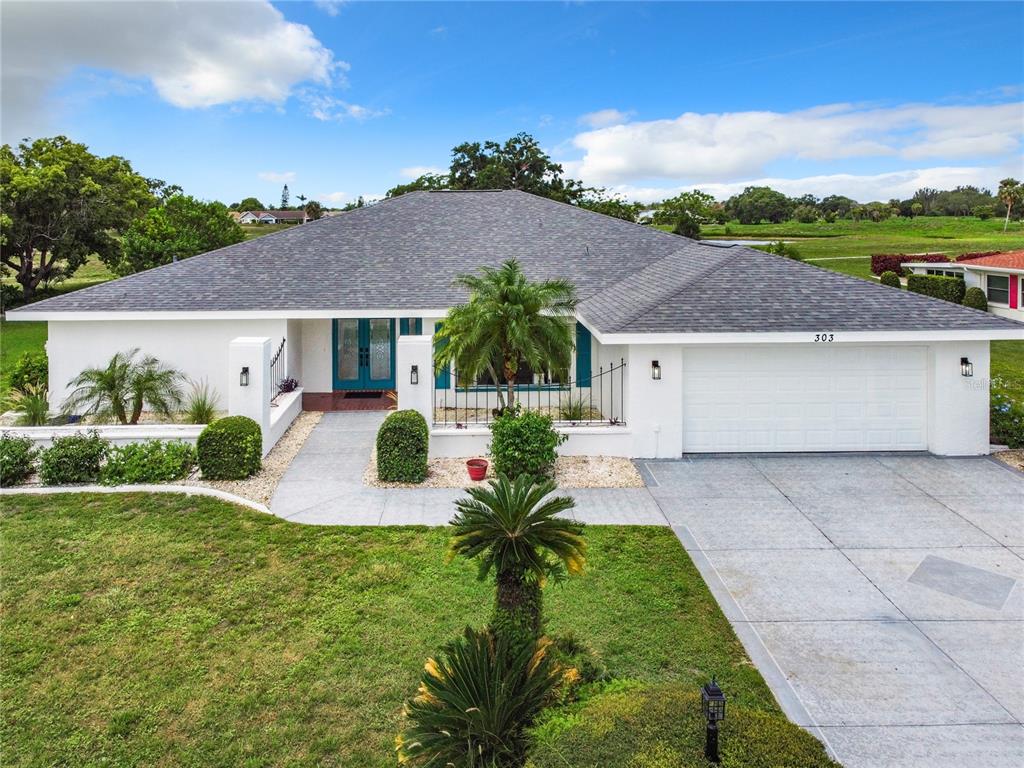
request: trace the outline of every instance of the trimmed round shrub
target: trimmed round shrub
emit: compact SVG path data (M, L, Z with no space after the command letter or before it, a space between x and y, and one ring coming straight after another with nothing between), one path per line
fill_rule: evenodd
M1016 400L1007 393L1002 382L994 381L990 401L990 441L995 444L1005 445L1011 449L1017 449L1024 448L1024 404Z
M40 463L40 477L44 485L58 485L92 483L98 480L103 459L109 447L108 441L101 439L96 431L88 432L55 439L50 447L42 451Z
M42 352L24 352L11 368L10 381L11 388L24 392L30 387L46 390L48 386L48 362L46 354Z
M18 437L7 434L3 434L0 438L0 486L4 487L18 484L24 481L32 472L34 458L38 452L30 438L26 437Z
M196 449L191 445L181 441L167 441L152 440L141 443L134 443L121 446L114 446L108 451L107 460L100 471L100 482L105 485L113 485L166 482L181 479L188 476L196 462Z
M706 725L702 715L700 694L695 685L670 684L645 687L614 682L605 692L596 694L578 706L551 709L531 731L533 745L525 768L565 768L568 755L574 768L604 768L608 766L628 766L632 768L706 768L709 764L703 754ZM720 725L720 765L726 768L836 768L840 765L829 758L822 743L809 733L791 723L779 712L753 709L731 702L727 705L726 718Z
M880 275L880 284L899 289L902 287L899 276L895 271L887 270Z
M988 302L986 294L980 287L974 286L966 290L962 304L967 307L983 311L988 311Z
M429 429L425 419L419 412L407 409L393 412L385 419L378 432L376 440L378 478L382 481L395 482L420 483L427 477Z
M259 471L262 465L262 435L259 425L253 420L244 416L230 416L218 420L206 427L199 436L196 447L198 463L205 479L220 480L238 480L247 478Z
M552 473L557 456L556 447L569 439L555 430L550 416L531 411L517 411L512 409L506 411L490 424L492 438L489 449L493 459L495 472L514 479L523 474L528 474L538 478L549 477Z

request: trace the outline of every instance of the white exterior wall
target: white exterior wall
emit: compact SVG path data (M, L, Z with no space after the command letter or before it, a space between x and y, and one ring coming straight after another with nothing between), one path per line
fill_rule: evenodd
M928 450L935 455L983 455L989 453L990 373L990 345L988 341L936 343L929 345L928 366L929 393L928 404ZM962 357L967 357L973 365L973 378L962 377L960 362Z
M1017 296L1017 308L1012 308L1005 304L989 303L989 312L996 315L1018 321L1024 322L1024 276L1006 272L965 270L965 283L967 287L978 287L987 293L987 276L991 274L1009 278L1011 294L1013 296L1013 284L1016 280Z
M332 367L333 363L332 338L332 321L328 319L307 319L301 321L302 377L298 377L306 392L319 393L330 393L333 389Z
M300 386L304 385L303 379L302 356L302 321L289 319L286 323L287 342L286 347L286 375L299 381Z
M684 373L682 363L682 345L630 345L628 349L626 386L627 410L626 422L633 435L633 458L670 458L682 455L682 377ZM652 379L652 363L656 359L662 372L660 381Z
M177 369L194 381L206 380L219 397L218 409L227 409L228 375L228 346L234 338L244 336L261 336L270 338L275 346L287 333L287 321L280 319L262 320L222 320L114 321L49 321L48 326L47 354L49 361L49 387L51 408L57 411L69 392L67 383L88 367L105 367L115 353L137 347L144 354L151 354L164 363Z

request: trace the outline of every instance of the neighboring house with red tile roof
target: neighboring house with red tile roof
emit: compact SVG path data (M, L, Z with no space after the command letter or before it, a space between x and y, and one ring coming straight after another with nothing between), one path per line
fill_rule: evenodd
M1024 320L1024 251L1009 251L947 264L909 262L902 265L916 274L938 275L963 278L967 287L979 287L985 292L989 303L989 313L1016 320Z

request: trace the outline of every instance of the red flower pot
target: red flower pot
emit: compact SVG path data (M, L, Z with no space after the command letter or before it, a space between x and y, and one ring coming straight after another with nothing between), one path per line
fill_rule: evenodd
M471 459L466 462L469 475L471 480L475 481L479 481L485 478L488 466L488 462L483 459Z

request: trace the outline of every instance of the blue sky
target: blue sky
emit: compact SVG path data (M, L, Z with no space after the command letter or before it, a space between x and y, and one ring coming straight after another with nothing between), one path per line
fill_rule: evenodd
M751 182L769 182L790 193L842 193L863 199L909 196L918 185L992 184L1005 175L1022 175L1021 142L1024 123L1024 3L892 3L337 3L312 3L3 3L3 138L64 133L100 152L126 155L140 172L180 184L189 194L231 202L251 194L273 203L286 180L293 192L336 205L358 195L374 196L426 169L446 167L451 147L464 140L503 139L519 131L532 132L572 176L645 201L697 186L722 197Z

